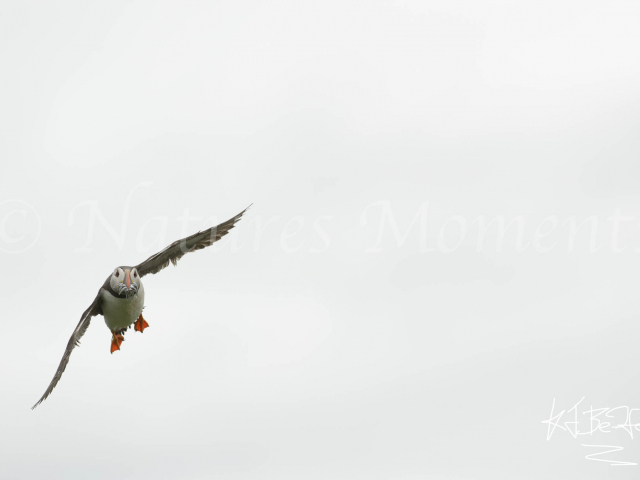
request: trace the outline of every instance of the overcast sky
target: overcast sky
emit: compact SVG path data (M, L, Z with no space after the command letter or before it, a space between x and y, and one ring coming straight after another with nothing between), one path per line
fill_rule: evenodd
M640 465L639 429L619 425L640 423L640 412L609 411L608 429L585 410L640 408L640 301L640 60L640 4L620 1L183 1L100 2L5 2L0 17L0 317L0 477L10 479L565 479L637 478ZM127 333L121 351L109 355L111 335L102 317L95 317L53 394L34 411L29 410L48 386L75 325L115 266L137 264L174 240L229 219L252 203L251 209L223 241L145 279L147 331ZM563 412L559 428L543 422Z

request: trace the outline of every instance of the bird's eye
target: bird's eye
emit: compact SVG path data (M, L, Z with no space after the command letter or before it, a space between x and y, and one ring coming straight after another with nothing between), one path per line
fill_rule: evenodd
M137 277L137 273L138 272L134 271L134 277Z
M117 277L119 277L119 270L116 270L115 275Z

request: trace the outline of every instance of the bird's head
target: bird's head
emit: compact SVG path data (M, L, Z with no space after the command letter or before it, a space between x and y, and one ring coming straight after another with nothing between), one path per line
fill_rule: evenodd
M142 284L140 277L135 267L127 267L123 266L121 267L117 267L112 274L110 281L111 289L119 295L123 294L128 298L137 294Z

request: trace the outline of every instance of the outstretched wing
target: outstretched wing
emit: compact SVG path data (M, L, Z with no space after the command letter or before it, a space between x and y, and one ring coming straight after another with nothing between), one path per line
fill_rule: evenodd
M216 226L206 230L198 232L190 236L174 242L163 250L153 255L146 260L135 267L141 277L150 274L154 274L166 267L171 263L175 266L180 258L181 258L187 253L207 247L219 240L231 230L251 205L234 217Z
M85 311L82 315L81 318L68 343L64 354L56 372L50 384L44 394L32 408L33 409L45 400L56 386L62 375L68 363L71 353L75 347L79 345L80 338L84 335L90 323L91 317L102 313L101 304L101 288L93 302Z

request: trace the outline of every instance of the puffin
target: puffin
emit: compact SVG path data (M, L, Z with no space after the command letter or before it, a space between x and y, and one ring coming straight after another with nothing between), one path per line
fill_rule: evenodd
M170 264L175 265L187 253L208 247L226 235L252 205L230 219L218 225L176 241L136 266L118 266L104 282L90 306L83 313L66 347L63 357L51 382L45 392L32 408L33 410L50 395L58 383L68 363L73 349L80 344L80 340L89 326L92 317L102 314L106 325L111 332L110 352L113 353L121 348L125 333L133 324L134 330L142 333L149 325L142 315L144 304L144 288L141 280L145 275L156 274Z

